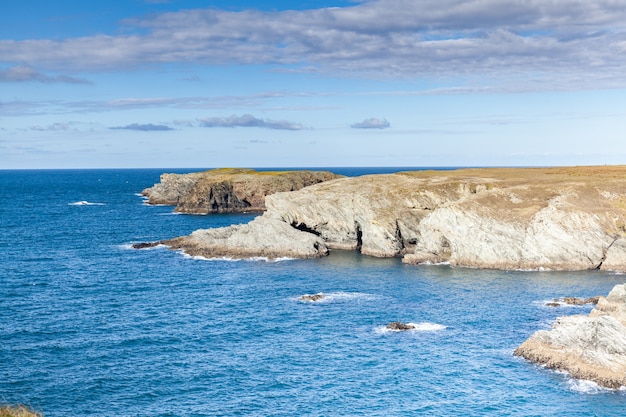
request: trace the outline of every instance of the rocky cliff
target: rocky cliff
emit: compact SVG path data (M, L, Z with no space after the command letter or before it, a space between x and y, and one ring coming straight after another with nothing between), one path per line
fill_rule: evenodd
M559 317L551 330L539 330L515 350L514 354L549 368L568 372L572 377L593 381L604 387L615 389L626 385L626 284L615 286L606 298L601 296L596 307L588 316Z
M285 245L284 224L298 233L289 233L291 254L283 256L303 257L322 256L333 248L358 250L367 255L386 257L403 257L403 261L411 264L447 262L453 265L484 268L581 270L599 268L626 271L626 167L586 167L531 169L469 169L450 171L428 171L344 178L324 182L292 192L268 195L265 201L267 210L262 217L269 221L255 222L244 228L228 228L228 234L240 234L238 240L220 240L217 231L200 233L177 239L173 246L209 256L228 256L258 244L252 240L262 239L266 248Z
M177 206L175 211L184 213L197 214L228 212L265 211L265 196L278 192L299 190L304 187L337 178L341 176L325 171L257 171L249 169L216 169L207 171L187 174L161 174L160 182L149 188L143 190L142 195L148 197L148 204L161 204Z

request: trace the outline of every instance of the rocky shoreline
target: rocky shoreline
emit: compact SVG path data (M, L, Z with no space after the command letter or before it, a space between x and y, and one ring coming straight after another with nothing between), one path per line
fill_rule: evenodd
M382 257L401 257L406 264L446 263L464 267L533 270L539 269L568 270L606 269L626 271L626 166L519 169L466 169L450 171L422 171L331 179L290 192L280 192L265 196L265 213L249 224L197 231L190 235L160 242L189 254L213 258L229 257L310 258L325 256L333 249L357 250L366 255Z
M596 308L587 316L576 315L557 318L551 330L539 330L515 350L514 355L522 357L534 363L542 365L548 368L567 372L574 378L592 381L603 387L614 389L626 386L626 283L614 287L607 297L599 297Z

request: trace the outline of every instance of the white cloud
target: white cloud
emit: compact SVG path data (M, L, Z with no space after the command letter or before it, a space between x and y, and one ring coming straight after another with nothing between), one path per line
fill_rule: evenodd
M201 126L213 128L216 127L253 127L282 130L301 130L304 128L302 124L281 120L259 119L249 114L247 114L240 116L233 115L226 117L214 117L199 119Z
M141 29L142 34L113 36L103 35L57 40L0 41L0 61L65 71L126 69L148 63L245 64L271 64L286 72L312 68L319 72L357 73L368 77L448 78L498 79L530 89L544 84L554 88L591 88L626 85L624 45L626 41L626 0L556 0L552 1L538 0L372 0L349 7L294 11L268 12L253 10L234 12L212 9L199 9L159 14L140 20L127 20L124 24Z
M168 126L159 124L151 124L153 123L145 124L134 123L124 126L110 127L110 129L117 130L131 130L148 132L163 131L170 131L175 129Z
M71 126L71 123L66 123L68 122L62 123L58 122L47 126L41 126L39 125L31 126L30 129L36 131L62 131L69 130Z
M372 118L368 118L361 122L355 123L351 125L352 128L365 129L385 129L390 127L390 123L386 119Z
M0 82L29 82L33 81L45 83L59 83L82 84L90 84L89 81L82 79L64 75L50 76L37 71L29 66L17 65L4 69L0 69Z

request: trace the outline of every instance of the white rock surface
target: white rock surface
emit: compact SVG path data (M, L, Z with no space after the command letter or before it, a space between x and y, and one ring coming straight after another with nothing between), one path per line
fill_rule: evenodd
M161 242L173 249L183 249L188 255L209 258L219 258L240 259L260 257L269 259L288 258L312 258L326 255L328 250L323 241L315 235L308 233L303 233L282 222L266 217L258 217L247 224L211 229L203 229L195 231L191 235Z
M602 386L615 389L626 385L626 284L615 286L606 298L601 297L596 308L587 316L577 316L561 317L557 319L551 330L539 330L515 350L515 354L552 369L566 371L576 378L594 381Z

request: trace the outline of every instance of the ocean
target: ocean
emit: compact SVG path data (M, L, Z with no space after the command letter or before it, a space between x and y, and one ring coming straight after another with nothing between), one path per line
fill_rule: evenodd
M626 392L608 390L526 362L511 353L536 330L548 328L559 315L586 314L592 307L548 307L544 303L556 297L606 295L614 285L626 282L626 276L600 271L576 272L528 272L403 265L399 259L377 259L353 252L333 251L329 257L314 260L256 261L197 260L163 248L133 250L130 244L190 234L193 230L251 221L255 214L174 215L172 207L146 205L138 193L157 182L162 172L189 172L193 170L142 169L138 170L48 170L0 171L0 403L26 403L49 417L66 416L622 416L626 409ZM341 168L334 172L355 175L396 171L400 168ZM415 323L417 328L407 332L386 331L385 325L393 321ZM302 302L299 296L321 292L329 296L320 302Z

